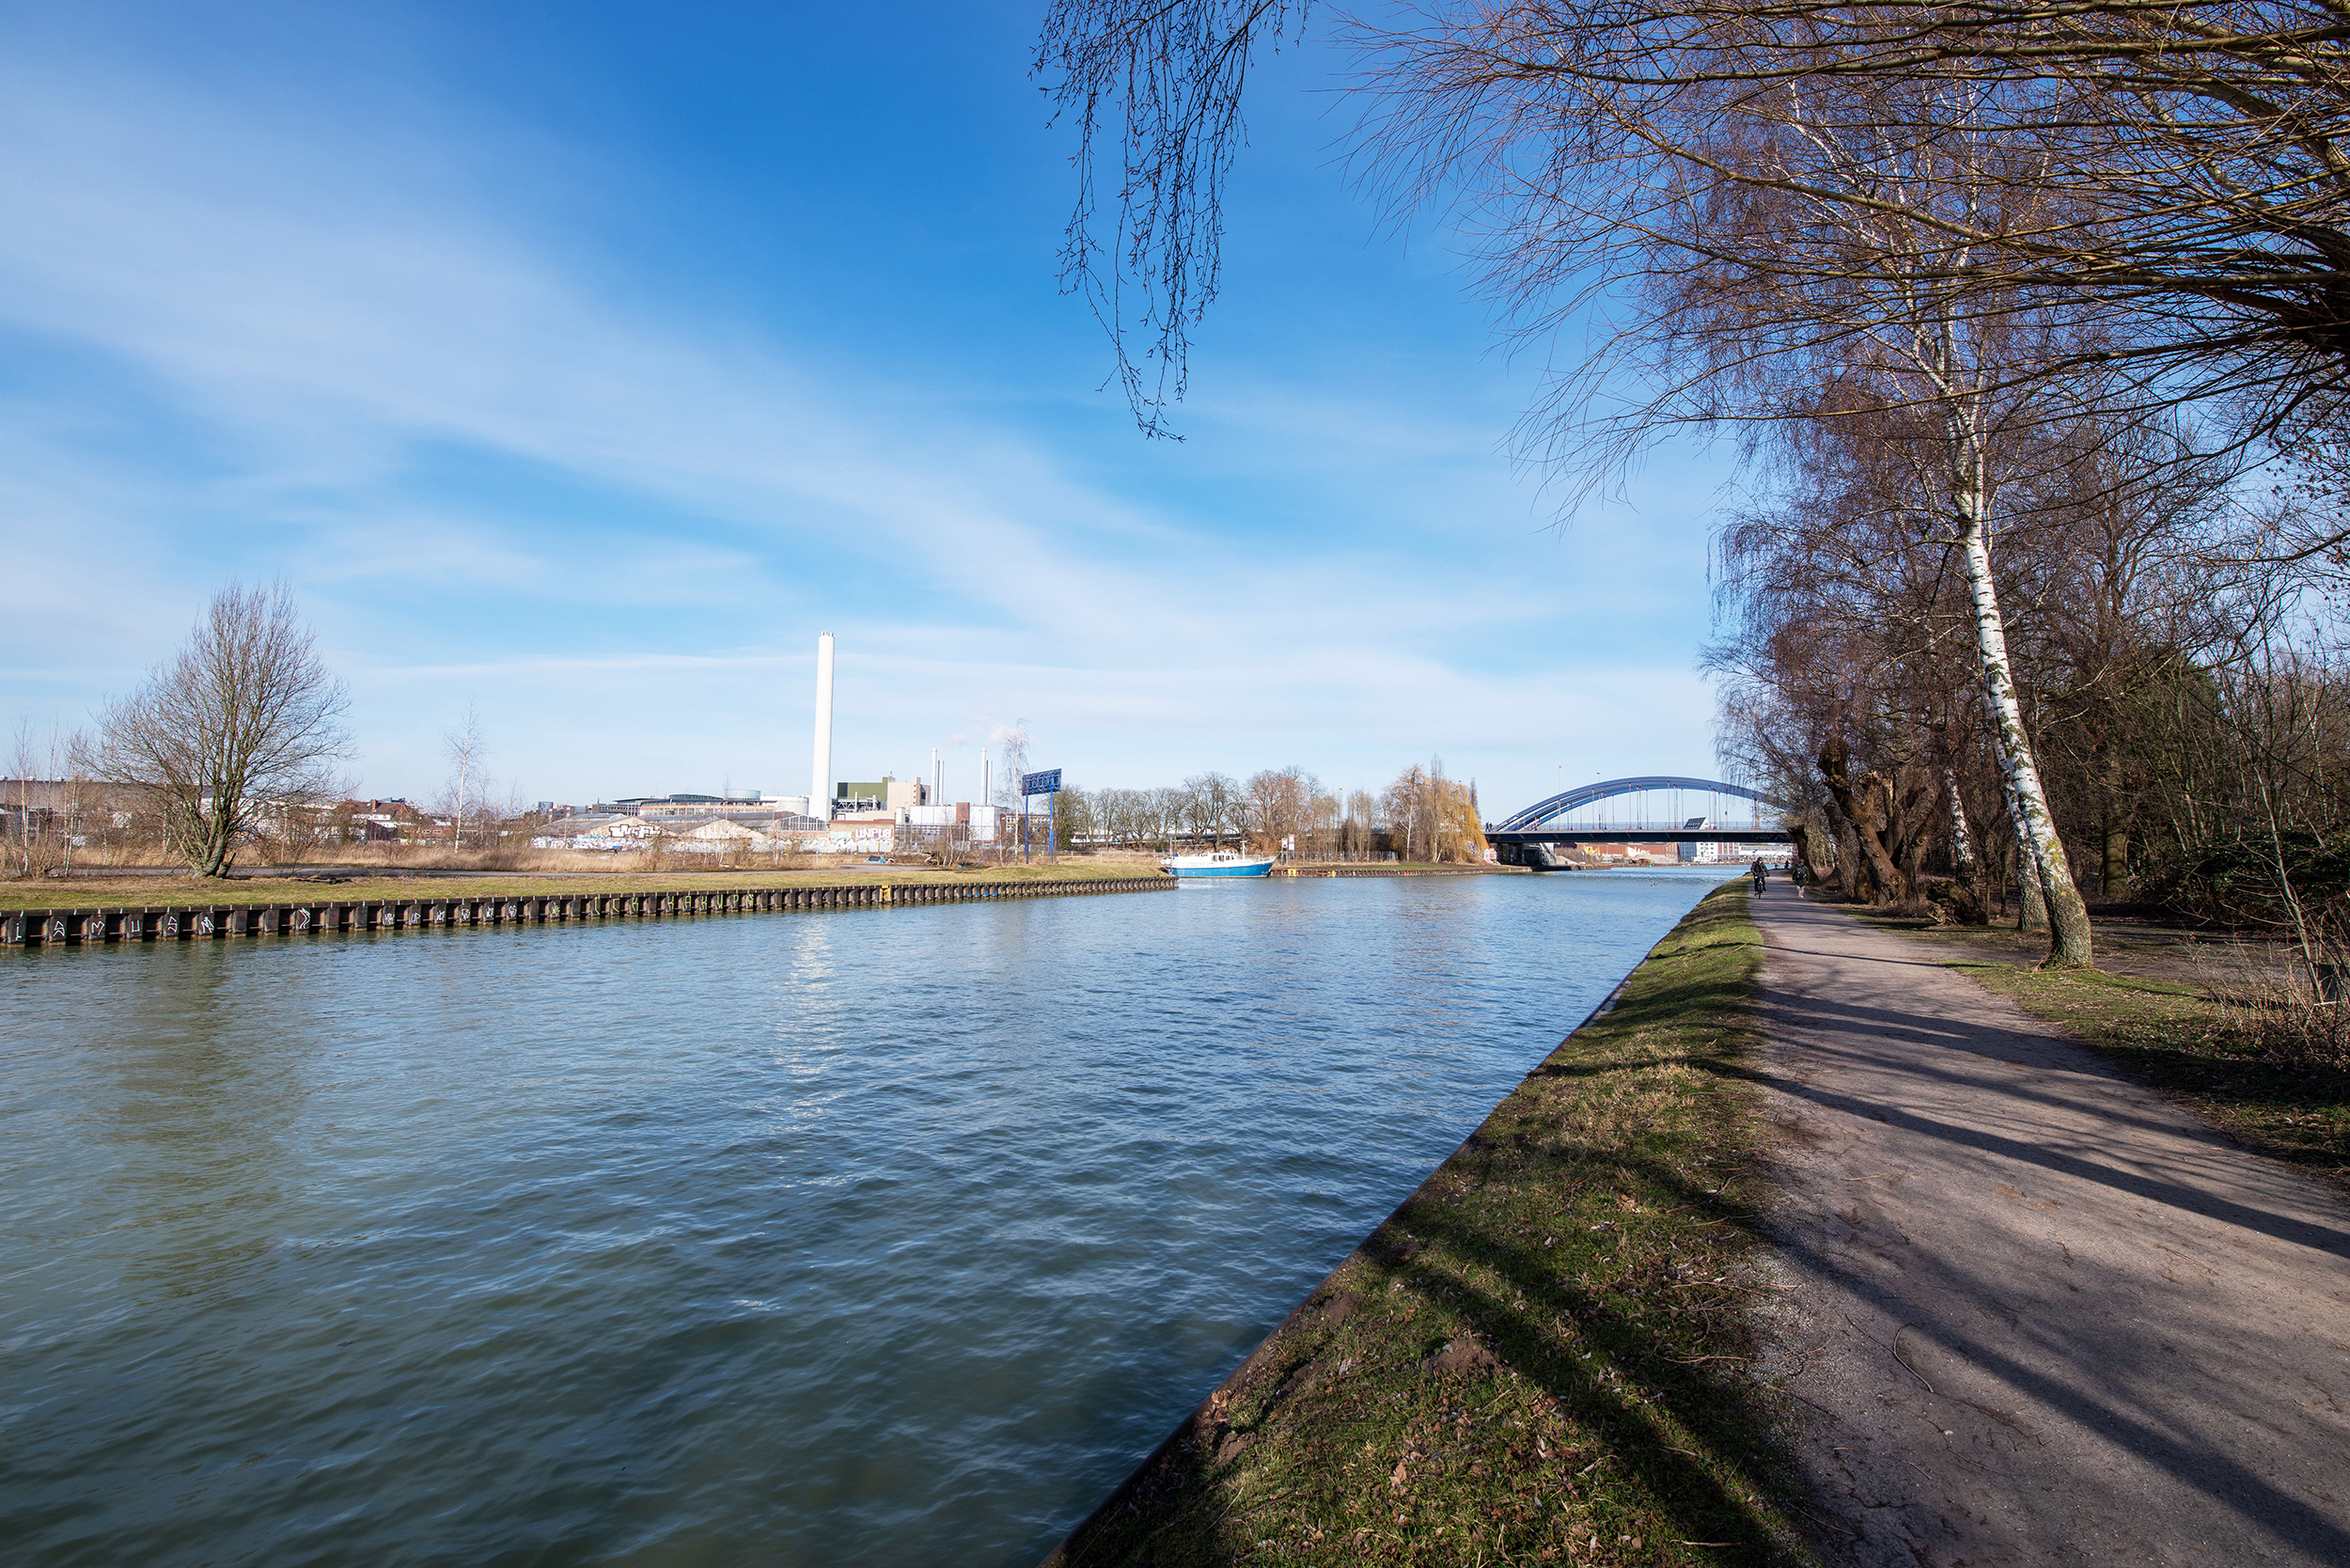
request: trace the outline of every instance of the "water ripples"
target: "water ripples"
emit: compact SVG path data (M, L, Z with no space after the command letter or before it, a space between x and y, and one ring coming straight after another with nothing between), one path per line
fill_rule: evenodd
M23 1563L1026 1563L1042 1554L1556 1043L1709 884L1698 875L1614 875L1258 885L1136 896L522 930L471 929L180 947L0 953L9 1008L0 1034L0 1535Z

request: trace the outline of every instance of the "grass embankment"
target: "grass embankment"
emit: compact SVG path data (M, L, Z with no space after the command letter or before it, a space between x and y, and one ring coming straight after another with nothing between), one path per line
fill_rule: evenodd
M1710 893L1632 975L1615 1009L1565 1041L1053 1557L1055 1568L1234 1563L1762 1563L1810 1560L1783 1512L1795 1485L1768 1400L1740 1371L1749 1348L1760 1136L1746 1078L1761 948L1738 886Z
M2226 940L2149 942L2132 931L2133 921L2095 921L2102 971L2037 970L2045 939L2023 938L2005 929L1933 928L1918 921L1876 917L1884 924L1909 931L1956 966L2038 1018L2062 1027L2138 1081L2183 1097L2207 1121L2250 1150L2297 1165L2350 1192L2350 1064L2297 1051L2276 1013L2252 1000L2278 984L2230 951Z
M302 902L627 893L776 887L873 881L950 883L1089 880L1157 875L1154 866L1136 862L1063 863L992 866L952 870L916 867L858 866L790 871L706 870L556 875L492 871L460 875L403 876L394 873L321 873L276 878L86 877L0 883L0 911L164 905L239 905Z

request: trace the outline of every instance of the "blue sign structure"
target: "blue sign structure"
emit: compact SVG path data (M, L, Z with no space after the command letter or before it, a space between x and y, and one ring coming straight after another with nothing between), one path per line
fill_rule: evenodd
M1022 843L1024 863L1027 857L1029 835L1027 824L1027 798L1038 795L1055 796L1061 788L1061 769L1054 769L1021 775L1021 791L1023 801ZM1048 809L1048 858L1057 858L1057 811Z

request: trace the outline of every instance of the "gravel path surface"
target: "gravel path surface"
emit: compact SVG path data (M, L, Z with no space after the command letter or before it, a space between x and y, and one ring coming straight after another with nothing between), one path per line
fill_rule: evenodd
M1801 1400L1820 1542L1832 1561L1860 1564L2350 1564L2350 1210L2297 1173L2238 1150L2155 1092L2125 1084L2091 1053L1935 960L1931 949L1775 886L1753 904L1767 943L1770 1109L1779 1134L1779 1295L1766 1375Z

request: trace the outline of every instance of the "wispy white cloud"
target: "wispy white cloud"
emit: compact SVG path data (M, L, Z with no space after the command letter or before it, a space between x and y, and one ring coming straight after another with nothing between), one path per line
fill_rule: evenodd
M854 634L852 743L904 749L975 714L1030 713L1041 734L1130 779L1203 756L1213 766L1462 749L1510 758L1535 737L1648 736L1705 722L1700 684L1680 668L1564 668L1558 640L1528 635L1513 673L1470 672L1455 638L1502 636L1552 620L1601 564L1636 599L1643 557L1610 535L1561 560L1493 451L1495 426L1405 412L1358 391L1307 384L1241 386L1198 411L1226 438L1203 463L1244 499L1150 499L1080 477L1049 435L928 395L910 405L884 377L814 376L772 327L616 299L558 260L565 239L511 223L412 134L389 153L334 125L285 123L153 72L23 56L1 65L0 328L102 368L116 393L164 407L202 458L139 453L43 419L38 392L8 408L0 501L14 524L128 548L58 552L0 580L0 604L142 667L169 645L212 582L138 556L231 572L285 568L335 607L378 760L413 767L432 702L459 691L500 692L513 748L576 792L656 783L571 754L592 717L602 747L635 760L705 737L702 766L782 774L799 741L800 644L816 619ZM431 493L431 466L440 453L479 454L505 472ZM1260 532L1235 521L1251 483L1281 494ZM679 615L706 617L697 647L678 651ZM478 607L462 627L431 607L435 595ZM659 610L659 630L632 635L629 613ZM224 541L210 557L187 541L207 528Z

